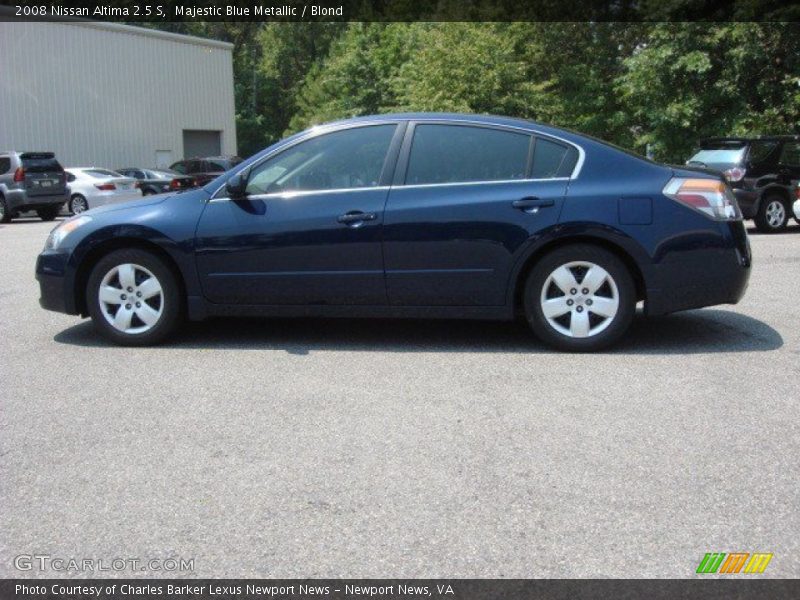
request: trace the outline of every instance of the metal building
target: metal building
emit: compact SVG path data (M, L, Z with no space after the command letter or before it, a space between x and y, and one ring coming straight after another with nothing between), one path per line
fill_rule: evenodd
M184 157L237 154L232 59L233 44L118 24L94 22L31 22L10 20L0 22L0 150L53 151L64 166L91 166L121 168L126 166L165 167Z

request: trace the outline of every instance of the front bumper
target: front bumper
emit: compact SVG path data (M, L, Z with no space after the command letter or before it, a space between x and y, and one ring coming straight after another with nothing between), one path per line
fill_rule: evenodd
M73 289L71 277L67 268L69 258L69 254L62 252L45 250L37 257L36 270L36 277L40 287L40 306L47 310L74 315L78 314L75 304L75 297L71 290Z

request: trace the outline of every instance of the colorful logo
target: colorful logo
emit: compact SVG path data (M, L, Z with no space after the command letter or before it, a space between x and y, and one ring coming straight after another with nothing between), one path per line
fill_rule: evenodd
M741 573L750 574L763 573L774 555L770 553L706 553L697 568L696 573L703 574L737 574Z

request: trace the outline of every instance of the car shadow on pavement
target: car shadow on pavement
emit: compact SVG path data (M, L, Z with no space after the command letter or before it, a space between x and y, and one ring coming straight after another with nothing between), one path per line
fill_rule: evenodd
M523 322L514 322L437 320L313 319L269 319L239 318L235 319L214 319L203 322L187 323L171 341L160 347L178 350L201 349L283 350L291 354L305 355L315 351L449 352L549 353L553 351L536 339ZM705 309L684 312L662 317L646 318L638 314L627 336L608 352L615 354L678 354L768 351L780 348L784 340L774 328L752 317L726 310ZM58 333L53 339L59 343L89 347L113 347L94 331L90 323L86 321Z

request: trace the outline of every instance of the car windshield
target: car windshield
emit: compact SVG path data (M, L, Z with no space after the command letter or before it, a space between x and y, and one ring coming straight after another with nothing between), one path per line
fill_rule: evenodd
M159 170L146 171L148 177L156 179L169 179L174 178L177 173L168 171Z
M687 163L712 168L728 168L740 164L742 161L746 149L745 145L740 147L708 148L699 150Z

